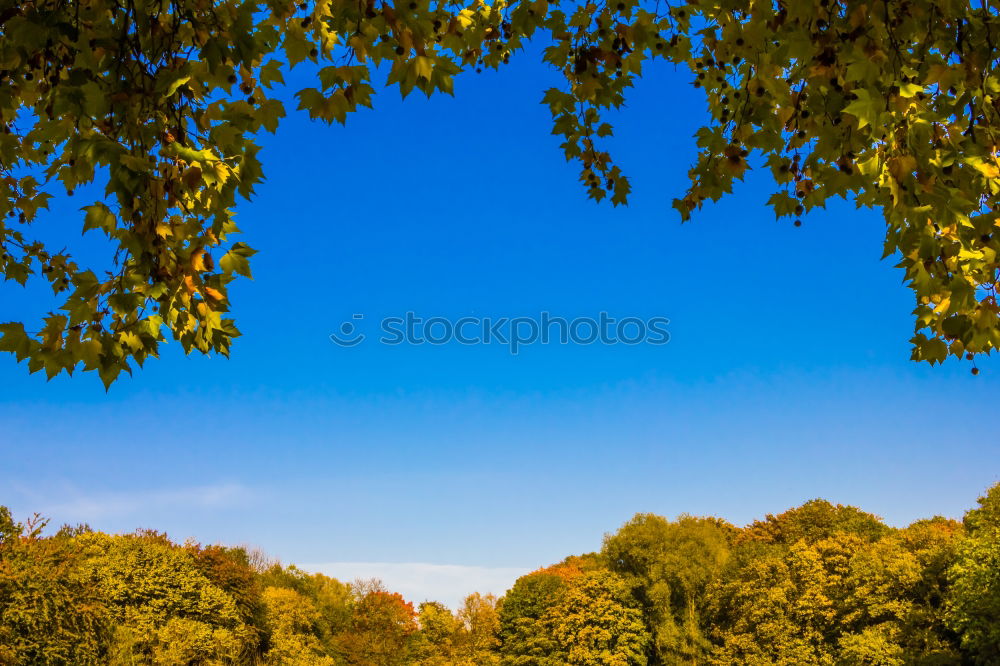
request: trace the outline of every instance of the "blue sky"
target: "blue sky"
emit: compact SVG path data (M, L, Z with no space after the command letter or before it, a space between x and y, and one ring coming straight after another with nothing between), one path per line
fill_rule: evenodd
M500 72L459 77L455 98L407 98L388 90L344 128L321 125L293 112L277 135L261 137L268 180L238 213L245 241L258 249L254 278L233 288L234 311L243 333L231 359L186 357L171 343L161 358L105 393L96 375L47 381L0 357L0 504L114 532L152 526L179 538L254 544L287 562L315 563L343 576L374 564L403 563L467 567L460 586L503 588L483 571L515 572L599 548L601 537L638 512L717 514L740 524L818 496L860 506L900 525L935 513L959 517L1000 474L1000 439L993 423L998 383L994 362L973 378L966 362L934 368L909 362L912 298L891 261L881 261L882 217L842 203L808 214L801 229L776 220L764 204L772 189L761 168L734 194L682 226L669 202L683 191L703 106L686 75L664 67L650 71L618 118L613 152L634 183L631 206L617 209L588 202L561 154L540 96L560 78L527 55ZM410 311L427 316L533 316L544 310L563 316L668 316L671 343L661 346L530 346L514 357L503 346L334 346L327 337L356 312L370 321ZM9 284L0 287L0 320L17 319L32 311L32 296ZM78 228L81 194L56 205L41 231Z

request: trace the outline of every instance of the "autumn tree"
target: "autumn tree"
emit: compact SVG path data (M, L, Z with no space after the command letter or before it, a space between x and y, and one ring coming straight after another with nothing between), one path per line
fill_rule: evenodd
M499 663L498 649L500 644L498 636L500 627L500 623L497 607L497 598L491 594L485 595L474 593L465 598L456 615L461 627L458 637L459 653L469 666L491 666Z
M1000 237L996 232L1000 166L996 159L999 79L994 71L999 20L995 8L957 0L770 2L691 0L663 7L649 0L596 4L538 0L384 2L380 0L217 0L29 0L0 9L0 269L7 280L46 285L56 300L41 321L0 323L0 348L50 376L80 368L97 371L106 384L158 353L160 342L175 337L186 351L228 353L237 334L226 287L238 276L250 276L251 248L237 241L233 212L238 200L250 197L263 175L254 134L275 129L285 110L277 89L289 67L307 62L314 84L295 92L299 107L323 122L344 122L349 113L371 105L374 89L385 82L403 92L452 93L455 75L470 68L503 66L532 38L543 46L544 62L562 73L565 83L544 93L566 158L579 162L581 182L590 197L624 204L631 186L603 143L613 132L604 112L624 105L629 90L654 59L680 66L690 84L704 91L707 109L688 188L674 203L683 218L729 191L753 163L771 172L777 185L769 203L779 217L800 217L838 195L883 212L886 222L885 254L894 258L915 295L913 359L929 361L987 353L1000 344L1000 310L995 297ZM82 202L82 227L109 241L109 260L102 266L84 267L63 242L44 244L32 226L53 196L66 196L94 182L100 198Z
M416 636L418 629L414 607L399 594L388 591L379 581L361 581L353 586L355 595L349 626L336 638L348 663L360 666L401 666L410 662L417 647Z
M418 617L419 631L416 652L421 656L414 662L422 666L487 666L499 664L499 619L496 608L497 600L494 596L475 593L466 597L461 607L454 614L440 602L425 602L420 604Z

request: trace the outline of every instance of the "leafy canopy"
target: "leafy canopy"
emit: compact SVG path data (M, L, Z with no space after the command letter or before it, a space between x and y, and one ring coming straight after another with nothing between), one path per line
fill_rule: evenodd
M79 368L98 371L105 384L154 355L169 335L188 351L227 353L238 331L231 317L227 286L238 276L250 277L251 247L235 241L234 206L252 194L263 175L254 134L274 130L286 112L277 90L288 67L308 62L316 83L295 93L299 107L323 122L345 122L348 113L372 104L377 66L401 92L452 93L454 75L470 68L501 67L531 38L545 42L544 61L565 74L565 85L544 93L566 156L580 164L580 178L590 197L625 204L630 184L601 142L614 132L601 113L619 106L649 60L659 58L690 69L692 84L704 90L708 107L688 190L674 202L683 218L732 189L756 153L777 181L770 203L778 217L796 217L838 195L885 212L885 255L897 257L916 299L913 359L931 361L990 352L999 345L997 197L1000 189L997 130L1000 83L994 67L1000 24L995 7L958 0L813 1L697 0L672 5L643 0L598 3L561 0L471 0L306 0L28 0L0 8L0 270L8 281L47 283L60 303L38 324L0 323L0 348L50 377ZM110 259L104 267L86 268L63 245L40 242L31 226L51 197L92 182L103 186L104 196L81 207L83 230L107 237ZM851 294L843 294L841 307L849 312Z

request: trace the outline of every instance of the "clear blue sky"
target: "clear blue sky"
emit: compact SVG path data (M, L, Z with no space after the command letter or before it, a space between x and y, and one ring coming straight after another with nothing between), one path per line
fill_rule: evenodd
M1000 474L1000 440L995 423L999 366L986 362L977 378L963 362L934 368L909 362L912 298L891 261L881 261L882 217L842 204L806 216L802 229L776 222L764 203L771 190L761 168L732 196L682 226L669 202L684 189L702 106L685 74L653 69L618 118L613 150L633 181L633 204L620 210L588 202L560 151L540 95L560 77L525 56L500 72L461 76L453 99L379 94L376 111L353 116L346 128L321 126L294 112L276 137L262 136L268 180L238 214L245 241L256 247L255 278L233 289L234 311L243 332L231 360L185 357L170 343L161 359L106 392L93 374L47 381L0 356L0 503L112 531L154 526L179 539L253 543L288 562L414 562L490 567L534 567L599 547L601 537L637 512L717 514L740 524L818 496L859 505L898 525L937 513L958 517ZM327 337L355 312L375 318L411 310L430 316L562 314L670 317L672 341L667 346L532 346L513 358L502 346L334 346ZM20 318L32 305L15 285L0 289L0 320ZM80 194L47 218L54 228L77 229Z

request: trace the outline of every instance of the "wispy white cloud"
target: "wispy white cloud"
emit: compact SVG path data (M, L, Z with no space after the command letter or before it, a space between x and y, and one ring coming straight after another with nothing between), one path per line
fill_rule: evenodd
M103 519L145 514L160 510L186 510L230 507L243 503L252 495L247 488L237 483L216 484L190 487L96 493L92 494L67 491L58 502L46 504L38 502L33 510L58 522L85 522Z
M352 562L330 562L297 565L305 571L321 573L347 582L358 579L379 578L390 590L401 593L408 601L416 603L428 600L440 601L453 610L458 608L467 595L474 592L491 593L500 596L510 588L518 577L530 571L526 568L512 567L488 567L418 563Z

